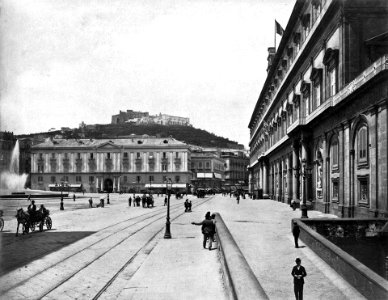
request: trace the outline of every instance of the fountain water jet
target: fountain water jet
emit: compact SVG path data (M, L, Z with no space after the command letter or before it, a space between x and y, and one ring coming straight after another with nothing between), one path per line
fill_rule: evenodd
M12 152L10 165L8 171L1 172L0 177L0 188L9 192L16 192L25 190L25 185L29 174L19 174L19 167L20 147L18 139Z

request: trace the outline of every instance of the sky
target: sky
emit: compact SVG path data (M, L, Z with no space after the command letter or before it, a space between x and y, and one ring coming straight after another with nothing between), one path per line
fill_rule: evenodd
M285 28L296 0L78 0L0 0L0 131L11 131L18 135L47 131L51 128L69 127L76 128L82 121L88 124L109 124L112 116L122 110L148 111L152 114L162 113L190 118L190 122L194 126L241 143L248 147L249 139L248 124L266 76L267 60L267 48L274 46L274 25L275 19ZM281 37L277 35L277 45Z

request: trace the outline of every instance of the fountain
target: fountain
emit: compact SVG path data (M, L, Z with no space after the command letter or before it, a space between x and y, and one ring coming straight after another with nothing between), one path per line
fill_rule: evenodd
M35 198L48 197L57 197L61 194L37 190L26 189L25 186L28 176L28 174L19 174L19 167L20 149L19 140L17 140L11 155L11 160L9 170L3 171L0 174L0 192L1 190L0 198L26 198L30 196Z

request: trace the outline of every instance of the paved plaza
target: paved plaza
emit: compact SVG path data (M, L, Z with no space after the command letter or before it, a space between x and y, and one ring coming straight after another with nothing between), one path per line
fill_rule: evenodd
M241 199L239 205L233 197L218 195L199 199L189 195L193 203L193 212L184 214L183 200L171 199L171 229L172 239L163 239L166 216L166 207L162 205L164 197L156 197L154 208L128 207L128 194L110 194L110 204L102 208L88 208L88 198L93 196L96 203L100 196L77 194L75 203L71 198L65 199L65 211L59 211L59 199L36 200L37 204L43 203L49 208L53 222L53 230L32 233L15 237L16 221L13 216L18 205L28 206L27 200L0 200L1 205L5 211L5 228L1 235L0 298L5 299L193 299L227 299L217 250L202 249L202 238L200 227L191 225L192 221L201 222L206 211L219 212L266 293L270 299L294 299L291 272L296 257L300 257L307 272L305 288L305 299L365 299L307 247L294 248L290 225L290 219L300 217L300 210L293 211L288 205L270 200ZM310 217L329 217L317 211L309 211Z

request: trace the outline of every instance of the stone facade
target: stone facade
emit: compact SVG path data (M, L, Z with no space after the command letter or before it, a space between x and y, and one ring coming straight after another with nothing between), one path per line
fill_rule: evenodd
M250 120L250 188L253 193L262 189L264 194L275 200L290 203L291 199L310 201L315 209L345 217L375 217L388 216L387 179L387 126L388 68L388 32L388 5L386 1L297 0L279 46L268 68L268 75Z
M49 185L65 183L72 184L82 184L87 192L108 191L140 191L148 185L163 186L169 177L173 184L189 184L191 180L191 173L189 169L191 156L191 151L187 145L172 138L165 139L148 137L138 138L124 139L82 139L76 140L48 139L43 143L33 146L31 150L31 183L33 189L49 190Z
M242 186L248 186L248 172L247 168L249 164L249 158L245 155L244 151L235 151L233 152L221 152L221 156L225 161L225 186L233 186L237 185Z
M191 170L194 176L192 182L194 189L199 188L212 188L221 189L225 181L225 160L219 157L217 153L197 151L193 151L191 157Z

